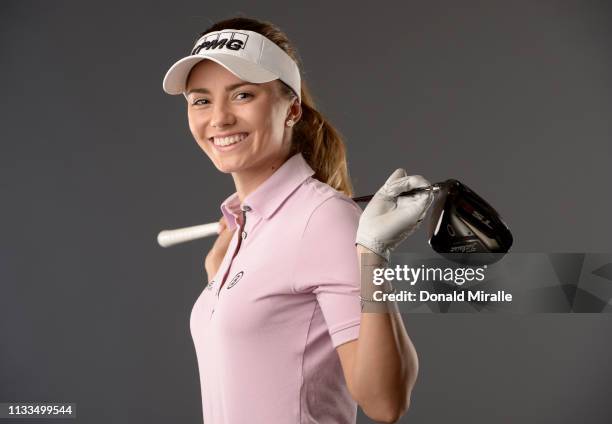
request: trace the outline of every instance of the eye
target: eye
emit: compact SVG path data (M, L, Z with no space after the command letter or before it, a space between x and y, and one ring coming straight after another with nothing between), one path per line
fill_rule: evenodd
M206 99L197 99L192 102L192 105L200 105L209 104L207 103L202 103L204 102L208 102L208 100Z
M241 92L239 93L235 96L240 99L239 100L245 99L249 97L253 97L253 94L246 92ZM239 96L246 96L244 97L239 98Z

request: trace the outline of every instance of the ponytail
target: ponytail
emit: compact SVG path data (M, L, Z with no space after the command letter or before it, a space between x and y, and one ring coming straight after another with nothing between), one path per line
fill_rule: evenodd
M304 158L315 172L314 177L351 197L353 193L351 182L349 177L346 156L346 148L340 134L325 118L317 109L304 81L302 81L301 99L302 114L300 119L294 127L293 134L291 155L300 151Z

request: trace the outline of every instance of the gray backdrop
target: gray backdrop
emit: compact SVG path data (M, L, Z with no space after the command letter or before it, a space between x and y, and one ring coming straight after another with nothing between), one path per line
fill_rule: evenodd
M472 187L500 211L514 232L516 252L611 252L610 146L612 105L611 10L607 2L563 1L448 1L390 2L237 2L103 2L17 1L0 3L2 236L0 240L0 401L76 401L80 423L199 423L202 419L196 358L189 331L189 312L205 283L202 260L214 240L200 240L164 250L155 241L158 230L215 221L220 217L219 203L234 190L231 176L219 173L189 135L184 99L163 94L162 77L173 61L188 53L196 36L213 21L240 13L276 22L298 46L304 63L304 74L322 111L346 137L350 170L357 194L373 193L397 166L436 182L454 176ZM422 365L411 408L401 423L606 423L612 420L610 397L612 321L608 315L403 315ZM401 246L404 251L429 249L422 230ZM371 422L360 413L359 423Z

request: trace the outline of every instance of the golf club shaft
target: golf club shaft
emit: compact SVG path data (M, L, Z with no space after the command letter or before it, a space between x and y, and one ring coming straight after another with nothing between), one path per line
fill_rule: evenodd
M405 192L400 193L399 196L409 196L425 191L435 191L439 190L438 183L425 187L421 187L415 188ZM368 196L354 197L351 199L356 202L367 202L371 200L375 195L366 195Z
M169 230L164 230L159 233L157 239L159 245L163 247L168 247L177 244L218 234L219 232L219 223L217 222L205 224L182 228Z
M190 227L161 231L158 236L158 243L163 247L168 247L177 244L211 236L218 235L219 223L215 221L215 223L204 224ZM434 184L426 187L419 187L399 194L399 196L408 196L425 191L435 191L439 189L438 184ZM355 197L351 199L356 202L367 202L371 200L374 195L366 195L368 196Z

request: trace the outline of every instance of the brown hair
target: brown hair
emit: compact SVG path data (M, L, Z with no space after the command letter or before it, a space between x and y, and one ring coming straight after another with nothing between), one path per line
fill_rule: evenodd
M300 119L293 128L291 149L290 156L300 151L304 158L315 172L314 177L350 197L354 194L348 172L346 156L346 149L340 133L332 126L318 110L303 78L301 84L301 102L302 114ZM201 36L210 32L226 29L235 29L253 31L263 35L283 49L301 68L301 62L296 50L289 41L287 36L276 26L272 23L245 17L235 17L215 23L199 35ZM295 93L283 81L278 80L284 94L290 97L296 97Z

